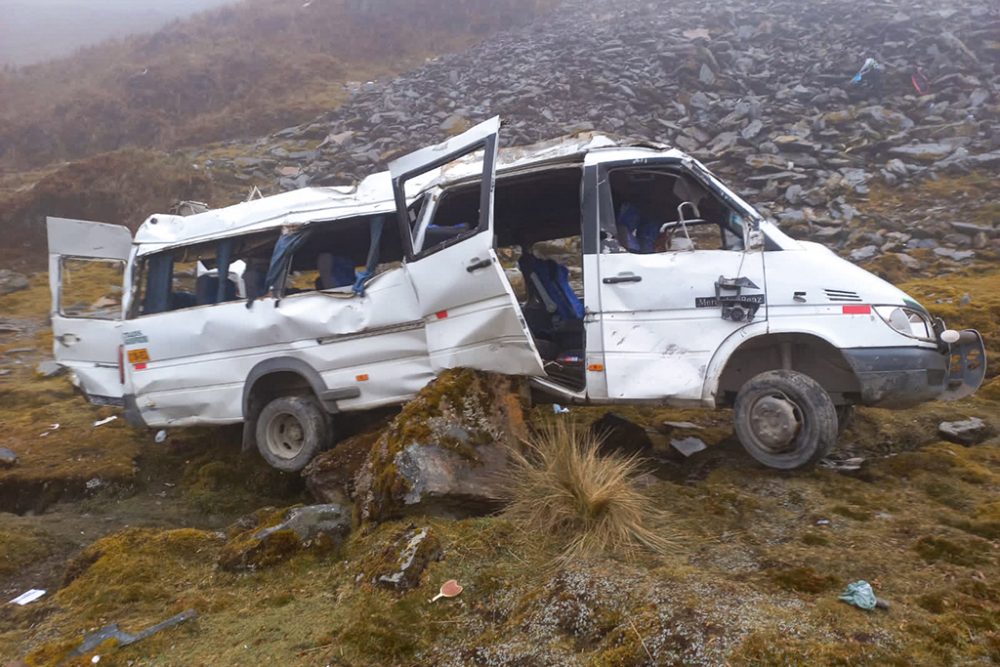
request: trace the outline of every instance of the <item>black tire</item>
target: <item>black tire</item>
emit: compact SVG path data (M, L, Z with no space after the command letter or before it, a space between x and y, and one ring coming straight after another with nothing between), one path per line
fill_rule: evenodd
M738 391L734 407L735 431L742 445L755 460L771 468L790 470L813 465L829 453L836 446L838 431L838 420L835 406L826 391L810 377L794 371L772 370L759 374L745 383Z
M261 411L256 424L256 440L260 455L273 467L284 472L299 472L332 441L332 431L329 418L313 396L294 395L281 397L272 400Z
M838 436L840 436L854 423L856 412L855 405L836 405L836 411L838 419Z

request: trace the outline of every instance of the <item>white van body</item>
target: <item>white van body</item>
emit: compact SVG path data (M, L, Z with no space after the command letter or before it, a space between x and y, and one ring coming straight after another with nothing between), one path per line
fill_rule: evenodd
M647 403L711 407L737 404L742 386L763 372L785 370L812 378L838 409L851 404L905 406L936 398L957 398L975 392L985 375L985 351L979 333L951 331L900 290L818 245L788 238L689 156L659 145L629 145L590 135L498 152L499 120L492 119L442 144L403 157L354 187L307 188L185 217L155 214L144 222L133 239L125 227L51 218L48 223L55 357L72 370L81 389L96 400L122 401L131 422L153 428L244 422L247 445L258 441L257 419L268 402L286 393L309 394L327 415L401 403L411 398L443 369L465 367L530 377L536 389L560 403ZM66 261L119 260L123 269L121 317L112 321L67 315L59 296ZM794 401L784 406L785 390L775 390L748 409L763 438L779 449L806 427ZM534 244L561 243L579 258L572 295L564 266L533 256ZM518 297L509 279L518 247L528 301ZM346 277L332 288L322 266L337 262L348 266ZM320 276L303 289L304 267ZM197 279L194 291L177 287L187 276ZM178 273L177 266L193 260L198 269Z

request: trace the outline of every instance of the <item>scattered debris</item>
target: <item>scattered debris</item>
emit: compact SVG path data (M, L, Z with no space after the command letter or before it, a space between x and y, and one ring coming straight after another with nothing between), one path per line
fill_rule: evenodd
M161 429L155 434L154 439L154 443L161 444L166 441L167 437L167 431Z
M441 587L439 593L428 602L433 603L441 598L452 598L457 596L462 593L463 587L455 580L447 580Z
M109 639L115 639L119 647L127 646L147 638L166 629L197 618L198 614L196 610L189 609L135 634L131 634L120 630L118 624L110 624L93 633L88 634L80 645L70 653L70 656L82 656L96 648Z
M553 406L553 410L554 414L565 414L570 412L570 410L558 404L554 403Z
M703 427L691 422L685 421L665 421L661 423L663 427L671 429L692 430L703 430Z
M52 433L60 428L60 423L53 423L49 425L47 430L38 435L41 437L46 437Z
M36 367L36 372L43 377L46 378L54 377L62 374L66 372L66 367L53 360L46 360L39 363Z
M39 599L45 595L47 591L40 589L31 589L9 601L10 604L16 604L22 606L26 605Z
M95 477L87 481L85 485L86 489L91 491L99 488L105 483L99 478Z
M877 599L871 586L867 581L861 580L849 584L845 590L839 597L839 599L867 611L874 609L876 607Z
M994 432L992 426L976 416L965 420L939 423L938 433L945 440L966 446L970 446L978 444L992 436Z
M865 61L861 68L851 80L851 84L855 86L873 88L878 91L881 91L884 68L873 58L869 57Z
M681 454L684 458L688 458L708 448L707 444L699 438L693 437L687 437L680 439L672 439L670 442L671 448Z
M103 419L94 422L93 425L94 427L98 427L109 423L118 419L118 416L113 415Z
M10 468L16 465L19 459L17 455L13 450L4 447L0 447L0 468Z
M840 459L826 458L821 460L819 465L825 468L840 472L853 472L861 469L866 460L864 457L854 457L841 460Z

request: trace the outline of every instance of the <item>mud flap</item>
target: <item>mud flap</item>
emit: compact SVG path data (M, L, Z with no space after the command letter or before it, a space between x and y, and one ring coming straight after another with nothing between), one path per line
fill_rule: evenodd
M984 380L986 372L986 356L984 342L980 332L973 330L963 330L958 341L950 346L949 359L949 370L947 378L945 391L939 396L940 400L957 400L973 394L980 386Z

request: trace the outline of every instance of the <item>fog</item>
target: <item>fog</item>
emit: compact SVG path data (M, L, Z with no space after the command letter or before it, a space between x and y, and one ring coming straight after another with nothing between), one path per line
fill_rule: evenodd
M96 43L108 38L125 36L132 33L153 30L176 18L221 5L231 3L236 0L0 0L0 65L23 65L69 54L78 47Z

